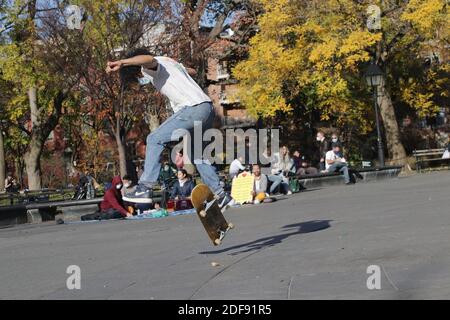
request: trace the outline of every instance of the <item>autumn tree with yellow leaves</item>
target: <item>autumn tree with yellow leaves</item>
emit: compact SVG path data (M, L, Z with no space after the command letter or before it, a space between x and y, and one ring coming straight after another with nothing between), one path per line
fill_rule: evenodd
M433 52L438 56L448 46L449 16L445 0L382 1L328 0L295 1L287 0L254 0L265 9L259 20L259 33L251 39L248 59L238 64L234 70L234 75L240 82L240 99L250 113L256 116L270 118L283 113L292 113L300 104L307 110L319 110L322 120L331 120L341 127L357 125L361 132L373 131L374 125L371 96L364 79L364 72L370 61L375 61L384 72L384 80L378 91L378 98L389 156L393 163L405 164L406 154L401 141L396 115L396 107L406 104L423 116L435 114L443 101L449 97L448 79L449 73L448 58L425 63L426 53ZM368 7L375 4L380 10L380 30L368 30Z

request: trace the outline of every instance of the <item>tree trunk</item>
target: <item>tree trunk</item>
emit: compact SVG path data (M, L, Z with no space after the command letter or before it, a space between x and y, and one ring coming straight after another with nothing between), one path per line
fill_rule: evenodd
M35 136L35 131L39 129L40 124L40 120L38 103L37 98L37 87L30 87L28 91L28 95L30 108L32 127L32 137L28 146L28 150L26 152L24 156L25 164L28 180L28 190L37 190L41 189L41 179L40 164L40 160L42 149L43 144L38 141Z
M5 173L6 165L5 161L4 142L2 128L0 128L0 191L5 189Z
M127 175L127 164L126 157L125 142L121 134L119 129L119 132L115 132L115 138L117 145L119 156L119 161L120 173L121 177Z
M33 127L39 125L39 113L37 97L37 88L35 87L30 87L28 91L28 95L30 108L31 114L31 120Z
M392 164L404 165L407 163L406 154L404 147L400 139L400 135L398 123L396 118L393 104L390 95L385 86L384 80L380 87L378 94L378 103L380 107L380 112L382 117L385 130L386 141L391 165Z
M27 173L28 181L28 190L37 190L41 189L41 180L40 159L42 151L43 143L33 138L28 145L28 149L24 156L25 164Z

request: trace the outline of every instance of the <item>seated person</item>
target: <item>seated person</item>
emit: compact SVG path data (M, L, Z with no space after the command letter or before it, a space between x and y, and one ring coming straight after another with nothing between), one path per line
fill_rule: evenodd
M131 193L133 192L136 186L133 182L131 177L128 175L126 175L122 177L123 186L121 190L122 197L124 197L126 194ZM135 204L133 203L128 202L124 201L124 207L127 208L128 211L132 210L132 212L134 212Z
M128 175L126 175L122 177L123 187L121 190L121 192L122 196L133 191L134 191L134 185L132 180L130 176Z
M351 183L348 165L345 159L342 154L341 149L341 143L332 143L332 149L326 153L326 171L330 173L337 172L342 172L344 176L345 182L347 185Z
M272 174L272 171L273 163L277 161L275 156L271 156L271 149L268 148L263 152L261 156L261 160L265 163L270 163L268 164L270 165L261 167L261 172L267 176L268 182L270 185L269 190L269 194L274 194L282 183L283 181L283 177L277 174Z
M18 185L11 172L8 172L5 181L5 191L9 193L13 193L18 192L19 189Z
M194 188L194 182L189 178L186 169L179 169L177 173L178 180L174 183L170 198L173 199L174 205L173 203L175 211L189 209L193 208L190 198L192 191Z
M159 177L162 182L167 185L170 185L175 181L176 177L177 170L170 165L168 161L164 161L162 167L161 165L160 175Z
M256 204L263 202L266 196L266 193L268 185L268 180L266 175L261 173L261 168L258 164L254 164L252 167L252 173L254 177L254 187L252 193L253 199L253 203Z
M124 205L122 198L121 190L123 186L122 180L119 176L115 176L112 181L112 186L106 192L104 196L103 200L100 204L100 212L92 214L88 214L81 217L81 220L85 221L88 220L100 220L115 219L124 218L133 215L127 211Z
M285 146L280 148L280 153L275 153L273 158L272 165L272 174L280 176L282 180L281 187L281 192L289 195L292 194L289 185L289 177L290 173L294 173L293 170L295 170L294 161L290 157L289 153L289 149Z
M171 194L171 198L175 200L185 199L189 199L191 195L191 193L194 187L194 185L193 181L189 178L186 170L184 169L179 169L177 173L178 180L174 183L173 188Z
M244 165L241 163L244 161L242 157L238 157L237 159L233 160L231 164L230 165L229 172L229 176L230 180L231 180L236 177L239 173L240 171L244 171L246 169Z
M318 172L317 168L311 166L309 162L305 159L305 157L301 155L299 151L295 151L293 155L293 158L295 166L296 174L297 176L310 175L314 175L318 174Z

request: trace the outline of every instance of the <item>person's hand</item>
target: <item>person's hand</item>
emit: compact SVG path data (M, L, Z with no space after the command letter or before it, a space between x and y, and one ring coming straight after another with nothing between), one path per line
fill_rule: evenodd
M120 60L116 61L111 62L110 60L107 64L106 71L108 73L119 71L123 64L124 63Z
M256 196L256 192L255 191L251 191L251 194L254 198Z
M321 157L320 162L324 162L324 158L322 158Z

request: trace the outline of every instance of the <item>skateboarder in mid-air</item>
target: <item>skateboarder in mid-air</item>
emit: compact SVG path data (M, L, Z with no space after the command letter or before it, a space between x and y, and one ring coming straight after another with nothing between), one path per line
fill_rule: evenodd
M206 130L212 127L215 115L214 109L211 100L191 77L197 72L191 68L186 69L182 64L168 57L153 56L145 49L138 49L129 53L125 59L107 63L106 73L120 72L121 80L124 85L131 83L143 85L151 83L159 91L169 99L174 114L163 123L147 137L146 153L144 171L134 192L123 197L125 201L137 203L152 203L153 190L157 183L160 171L160 156L166 144L172 141L172 133L178 129L186 129L192 133L195 121L202 121L202 128ZM212 191L216 196L219 207L223 210L227 207L232 199L222 188L218 177L210 163L201 159L193 159L202 180ZM197 139L203 139L200 137L193 137Z

